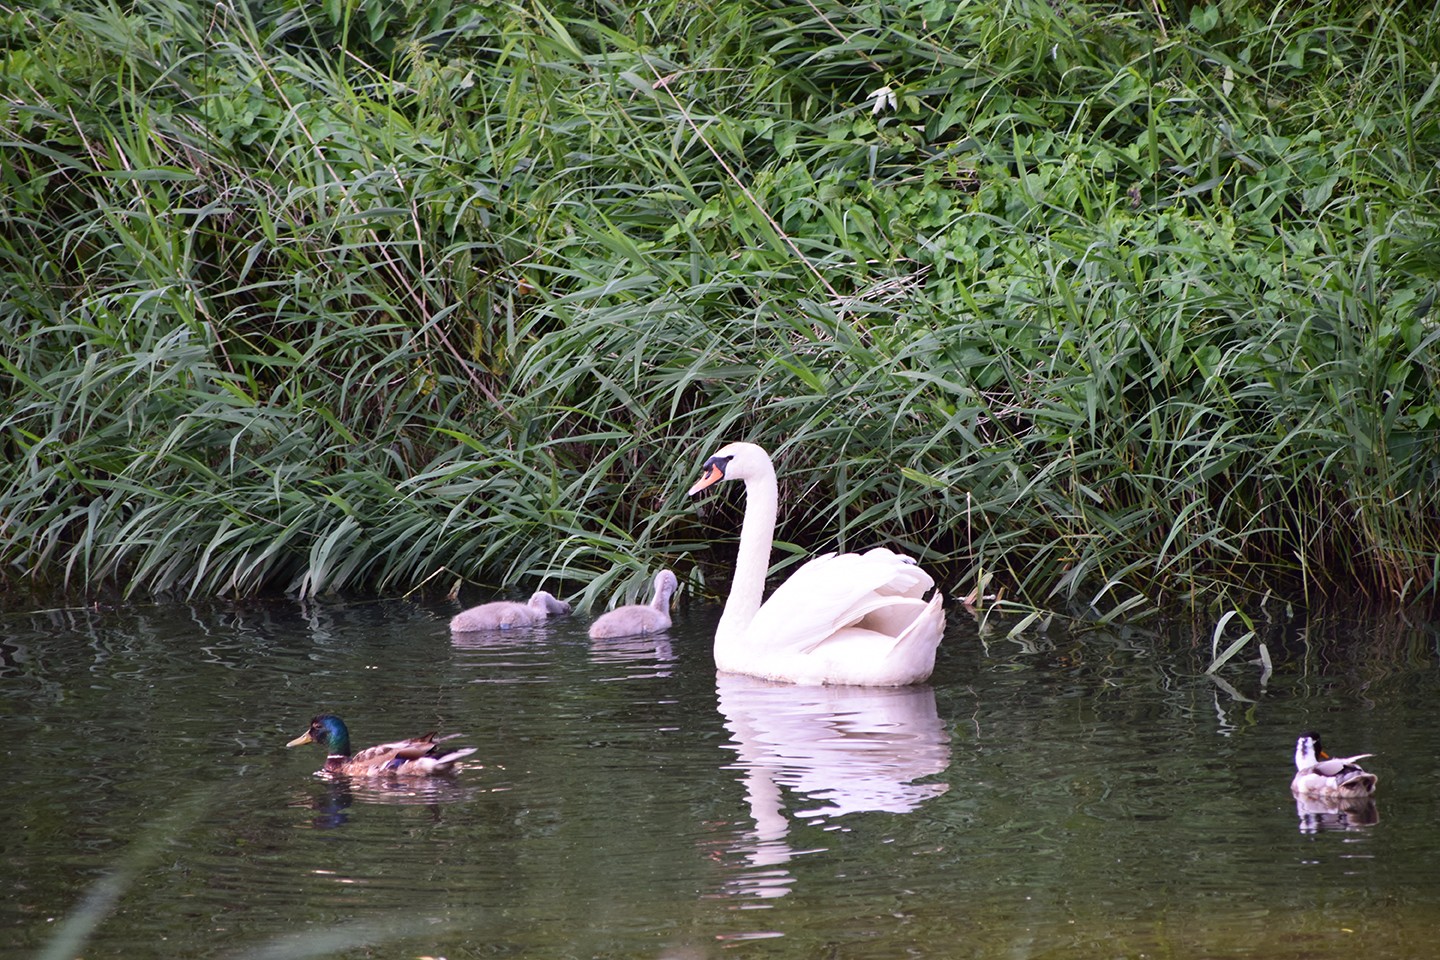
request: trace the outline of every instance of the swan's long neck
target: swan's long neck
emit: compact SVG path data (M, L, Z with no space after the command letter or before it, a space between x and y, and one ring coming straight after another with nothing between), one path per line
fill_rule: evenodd
M746 502L730 593L716 631L716 644L742 637L762 603L778 507L778 489L775 475L772 468L745 478Z
M653 610L668 613L671 599L674 589L671 585L671 580L663 573L656 577L654 584L654 596L649 605Z

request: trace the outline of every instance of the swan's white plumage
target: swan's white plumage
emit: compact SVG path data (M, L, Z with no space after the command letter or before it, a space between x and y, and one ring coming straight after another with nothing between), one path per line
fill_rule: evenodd
M773 465L766 451L754 444L736 443L723 447L707 463L707 475L690 489L692 494L726 478L745 481L747 500L732 590L716 632L714 652L718 670L795 683L894 686L923 682L933 672L935 652L944 630L943 602L938 592L927 602L924 595L935 586L932 578L910 558L881 547L863 553L827 554L804 563L761 604L778 505L778 492Z

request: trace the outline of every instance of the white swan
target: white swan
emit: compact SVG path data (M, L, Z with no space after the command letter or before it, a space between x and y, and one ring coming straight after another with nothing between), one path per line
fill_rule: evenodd
M723 480L744 480L747 499L731 590L715 633L714 656L718 670L792 683L897 686L924 682L933 672L935 653L944 631L943 601L938 591L928 602L923 598L935 582L910 558L879 547L862 554L827 554L808 561L761 604L778 507L778 490L773 464L763 448L744 442L727 444L706 461L702 478L688 490L691 496Z
M589 629L589 638L594 639L606 639L654 633L666 630L671 626L672 620L669 612L671 599L678 587L677 576L671 570L661 570L654 579L654 597L650 603L621 606L597 618Z
M547 617L565 615L571 612L570 604L557 599L545 591L538 591L525 603L510 601L495 601L464 610L451 619L450 628L453 633L463 633L512 629L543 622Z

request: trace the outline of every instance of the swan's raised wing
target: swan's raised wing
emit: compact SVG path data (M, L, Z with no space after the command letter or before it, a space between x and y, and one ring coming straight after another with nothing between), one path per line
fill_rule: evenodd
M894 638L925 608L924 595L935 585L932 578L911 559L879 547L864 554L827 554L809 561L793 573L758 610L746 633L769 651L803 653L814 649L844 628L862 623L877 633L876 639Z

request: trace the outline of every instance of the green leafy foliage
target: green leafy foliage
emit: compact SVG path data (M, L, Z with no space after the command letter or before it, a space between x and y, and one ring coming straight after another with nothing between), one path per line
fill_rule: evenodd
M660 564L676 565L697 586L718 579L736 518L732 499L697 512L682 495L699 460L728 438L768 446L782 467L785 555L887 542L914 552L956 597L979 587L1042 609L1085 607L1105 618L1184 603L1220 609L1275 595L1298 601L1434 601L1440 566L1440 407L1437 390L1437 28L1424 13L1378 5L942 3L374 4L207 6L172 0L134 8L103 3L1 7L0 322L0 552L7 578L65 590L187 594L409 589L442 573L523 591L554 579L589 604L639 585Z

